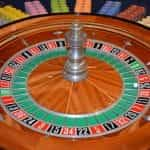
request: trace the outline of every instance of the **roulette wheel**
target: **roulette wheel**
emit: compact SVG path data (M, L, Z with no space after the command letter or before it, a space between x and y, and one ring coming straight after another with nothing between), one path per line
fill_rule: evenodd
M129 150L148 150L150 146L148 129L150 129L149 118L148 114L150 95L150 79L149 72L150 44L149 29L145 27L119 19L111 17L90 15L63 14L49 16L47 15L25 19L1 28L0 43L0 96L1 112L3 119L0 124L0 145L6 149L23 149L28 150L55 149L67 149L71 150L78 149L88 149Z

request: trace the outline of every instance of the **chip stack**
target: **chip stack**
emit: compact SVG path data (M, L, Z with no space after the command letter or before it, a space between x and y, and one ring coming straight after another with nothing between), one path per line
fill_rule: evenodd
M97 14L101 14L113 16L117 15L120 11L121 7L121 5L122 3L118 1L106 1L104 5L102 7L97 13Z
M111 7L106 13L106 15L114 16L118 14L120 11L122 3L118 1L113 1Z
M21 11L22 10L17 9L10 5L6 5L6 6L0 8L0 16L4 21L5 19L7 23L8 22L18 20L22 18L28 17L28 15Z
M106 14L108 12L112 5L113 1L106 1L102 7L98 10L97 14Z
M7 20L8 22L12 21L8 18L8 12L5 11L3 7L1 7L0 10L0 18L3 20Z
M5 10L13 14L14 14L16 20L27 17L29 16L22 11L9 5L8 5L4 7Z
M150 27L150 16L146 16L148 17L142 18L143 19L137 22L145 26Z
M51 7L51 12L54 13L65 13L69 12L69 8L68 8L66 0L52 0L50 1Z
M48 14L47 10L45 8L41 3L39 0L35 0L33 1L32 2L33 6L36 8L40 15L41 14Z
M25 10L28 14L32 16L36 15L40 14L39 13L35 7L34 6L32 2L33 1L26 1L25 3L24 1Z
M92 4L92 1L90 0L76 0L75 9L74 11L77 13L91 13L92 9L91 11Z
M145 14L145 8L141 6L136 5L132 5L130 6L125 10L117 15L118 17L133 21L136 21L141 19L141 17L142 19Z

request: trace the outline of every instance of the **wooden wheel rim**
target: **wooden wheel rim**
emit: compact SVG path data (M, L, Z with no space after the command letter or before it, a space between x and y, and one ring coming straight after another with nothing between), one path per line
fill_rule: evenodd
M51 126L44 123L40 120L33 122L33 124L31 125L23 123L18 118L18 116L14 116L6 107L2 101L3 108L9 113L9 115L13 118L18 121L22 124L34 130L39 132L57 136L66 137L73 137L77 138L98 136L107 134L112 133L119 130L115 129L113 129L106 132L106 133L101 130L100 129L101 134L100 132L99 134L99 129L95 131L97 132L93 134L91 132L91 127L80 127L74 129L79 131L76 133L76 135L70 135L70 133L64 134L62 136L62 131L60 136L60 131L64 130L64 128L66 127L53 125ZM134 34L129 34L129 33L122 30L120 29L126 29L126 25L129 25L127 24L123 24L125 25L124 27L120 27L120 25L115 25L117 26L111 29L107 29L107 31L112 31L118 33L123 36L123 35L129 38L133 39L137 42L144 45L145 47L149 48L149 44L148 43L149 39L147 36L141 37L140 32L137 32L134 38ZM7 40L4 39L8 37L10 37L6 34L9 32L14 32L15 34L15 28L13 28L13 24L11 30L8 30L8 32L4 29L4 35L2 32L1 40L2 38L2 42L1 44L7 43L9 41L14 40L15 37L11 38L10 38ZM144 98L148 98L149 94L149 88L148 88L144 91L138 91L139 94L144 96ZM147 79L143 81L142 77L138 79L139 83L146 83L149 81L148 76L148 72L146 68L144 66L146 73L146 77ZM91 27L94 25L98 27L101 24L97 23L88 23L88 27L91 26ZM148 107L149 103L148 101L145 105L144 101L140 101L147 107L143 107L145 111ZM134 26L136 30L145 32L145 30L139 28ZM108 23L105 27L105 25L103 26L100 28L106 30L107 27L109 27ZM19 36L24 35L24 29L23 31L23 35L21 32L19 33L16 32L16 35ZM134 121L140 117L143 113L142 109L139 115ZM91 22L90 20L86 18L85 20L83 19L85 22ZM53 26L57 25L57 27L59 26L56 18L56 24L53 24ZM130 29L127 30L131 32L133 28L133 27L130 23L131 27L131 31ZM68 26L70 20L67 20L66 26ZM148 60L147 59L143 58L142 59L144 62ZM118 129L121 129L125 127L130 124L122 126L123 127ZM41 126L41 123L45 127L44 130ZM86 130L87 132L88 130L87 134L82 133ZM48 28L43 28L40 25L41 29L46 29ZM70 127L66 130L71 129L72 131L72 128ZM142 57L138 55L137 55L140 59ZM113 124L108 124L108 123L104 125L111 125ZM78 134L80 130L82 134ZM7 93L3 92L5 93L1 92L5 95ZM140 62L140 61L136 58L137 61ZM106 130L107 127L105 126L105 130ZM89 128L90 130L90 136L89 133ZM21 26L17 26L21 29L23 29L19 27ZM86 19L89 21L85 21ZM133 56L129 54L131 53L128 54L131 56ZM81 19L83 17L82 15ZM92 16L93 18L95 17L93 16ZM99 22L98 19L97 22ZM133 51L132 48L131 51ZM132 122L133 121L129 122L132 123ZM100 124L97 125L100 126ZM121 20L120 23L121 25ZM5 35L7 36L2 36ZM58 132L55 131L57 130ZM33 22L34 24L34 21ZM113 26L113 23L112 24ZM120 28L117 28L118 27ZM3 41L4 40L4 43Z
M127 126L137 119L142 113L144 108L145 110L148 106L148 100L143 107L138 110L136 110L140 112L140 114L135 116L133 120L133 117L132 119L130 117L132 116L128 116L128 119L124 120L123 125L121 124L122 125L118 128L114 126L113 129L111 128L106 127L109 126L109 122L111 122L112 118L108 121L104 120L101 122L103 125L103 126L100 125L100 119L96 125L97 119L94 123L94 124L89 124L87 128L85 121L85 117L87 117L88 121L90 121L90 117L93 117L93 115L97 115L97 114L102 116L104 115L103 112L97 112L93 114L83 115L64 115L54 112L49 112L53 115L58 119L54 124L54 130L56 126L64 126L66 128L70 128L72 130L77 128L75 127L79 127L77 129L83 128L88 129L87 132L86 137L91 137L90 133L89 128L92 128L98 125L99 126L101 126L101 133L97 133L94 135L92 135L92 137L111 133L119 130ZM134 99L133 103L130 104L127 110L127 112L125 112L125 114L129 112L133 109L136 109L134 108L135 106L133 105L137 105L135 101L137 99L138 102L138 93L142 92L143 89L138 89L137 91L137 85L138 81L140 83L142 79L137 80L137 74L136 76L133 72L134 69L137 69L142 66L143 69L144 65L142 65L141 62L135 62L137 63L132 66L131 65L132 72L131 70L129 71L133 73L132 74L131 79L129 77L130 81L132 79L133 80L132 84L132 88L135 83L136 83L135 89L134 92L136 93ZM120 71L123 69L124 71L126 65L120 61L117 61L120 63L115 64L114 61L118 60L114 57L116 59L112 59L113 54L108 55L110 52L110 50L106 48L107 49L103 48L104 54L103 53L98 50L92 51L94 50L88 50L87 48L87 55L92 56L98 57L99 58L100 55L102 56L104 56L104 60L106 61L110 60L111 64L113 63L117 66L118 64L121 70ZM49 57L53 57L62 56L66 55L66 50L65 52L63 46L61 51L61 46L60 48L49 51L49 56L47 51L45 54L47 55L43 56L47 59L49 59ZM10 108L5 105L9 104L7 103L8 99L6 98L5 100L5 96L10 96L10 94L8 90L6 93L5 89L4 89L0 91L2 91L2 93L5 93L3 97L2 98L2 104L5 110L14 118L18 120L20 116L16 116L14 117L11 113L12 106ZM25 76L27 75L27 71L24 70L27 69L28 71L32 71L30 69L32 69L34 68L30 60L32 60L30 57L29 60L27 63L27 64L23 62L23 65L19 68L22 68L19 70L23 70L24 74L25 72ZM14 90L16 87L17 84L14 83L19 80L14 78L13 77L13 81L12 88ZM64 122L64 117L70 118L73 121L71 122L68 121L68 123ZM2 70L3 74L6 70L5 69L6 66L7 68L10 61L9 60L3 68ZM23 110L23 113L25 109L25 113L27 112L29 114L30 111L30 115L34 117L33 113L32 115L33 109L28 112L27 111L25 108ZM17 96L14 91L13 92L13 94L15 98L16 101L21 100L17 98ZM41 60L40 56L42 56L42 54L40 54L39 57L33 57L34 58L38 58L39 60L40 63L42 59L43 61L44 59L42 58ZM60 136L64 137L68 137L72 136L74 137L74 135L68 135L70 136L62 135ZM20 76L24 75L22 74L19 75L17 71L20 69L16 68L19 69L16 71L17 73L18 74L14 76L16 77L22 75ZM85 137L85 135L78 135L80 136L75 136L75 137L79 138L80 137ZM122 117L122 115L120 114L121 116L116 117L118 118L114 118L114 120L118 120L116 119ZM24 85L23 83L23 87L19 87L18 89L23 89ZM26 66L29 66L30 63L31 67L29 70L29 68ZM20 119L22 120L24 116L23 114ZM38 118L39 119L44 121L44 119L42 118ZM147 99L147 95L143 95L145 96L145 99ZM36 63L32 63L35 65L37 65L37 61ZM24 125L29 126L29 125L23 123ZM36 130L38 129L36 129L32 127L32 129ZM107 43L103 43L104 46ZM107 57L111 56L111 59ZM46 125L47 123L46 119L45 122ZM20 102L21 107L23 107L23 104L22 106ZM40 114L40 116L41 116L43 117L44 116ZM130 121L129 122L129 117L131 119ZM107 109L105 109L105 111L107 112ZM51 117L50 120L53 121ZM20 54L21 53L17 54L19 56ZM131 56L131 54L127 55L130 56ZM110 107L108 110L109 111L110 111ZM93 120L91 120L92 123L93 123ZM93 42L97 42L99 41L95 41ZM26 51L26 48L25 50L22 51ZM106 53L108 54L105 55L105 53ZM125 71L128 72L129 70ZM126 77L126 75L125 74L125 79ZM33 122L36 121L35 119ZM49 123L51 124L51 122L48 122ZM105 127L106 129L102 128ZM57 134L53 134L56 135L57 137ZM61 40L60 40L61 42L63 41ZM32 48L36 46L31 47ZM126 52L125 52L126 54L128 53ZM17 58L16 55L15 58ZM127 74L127 75L131 75L129 74ZM134 77L135 75L136 77L136 78ZM108 131L105 130L108 129ZM35 52L34 54L36 55ZM148 81L143 81L146 82ZM5 94L7 93L8 95ZM34 105L33 102L32 104ZM54 39L53 41L55 41ZM123 49L122 51L124 51ZM138 59L137 61L139 61ZM121 64L121 68L120 66ZM37 116L35 117L37 118ZM62 118L63 116L63 120ZM40 43L39 44L40 46ZM24 65L25 64L27 65ZM26 80L25 81L26 83ZM25 91L24 92L25 94ZM10 101L9 102L10 104ZM77 121L74 121L75 120ZM38 130L39 132L39 129ZM43 134L43 131L42 132ZM44 132L45 134L45 131ZM46 133L47 135L47 132ZM90 135L87 135L88 134Z

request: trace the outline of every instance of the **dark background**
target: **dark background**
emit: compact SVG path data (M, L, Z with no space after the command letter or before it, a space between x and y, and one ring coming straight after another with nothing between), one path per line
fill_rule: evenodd
M122 3L121 11L122 11L128 7L130 5L134 4L142 6L144 6L146 10L146 15L150 15L150 0L110 0L113 1L121 1ZM25 11L24 8L24 2L26 1L30 1L28 0L4 0L2 1L6 4L10 4L17 8L22 9L24 11ZM101 8L106 1L107 0L92 0L92 12L95 13ZM50 5L50 0L40 0L40 2L44 5L48 12L51 12ZM75 0L67 0L67 3L70 9L70 12L73 12L74 7L75 3Z

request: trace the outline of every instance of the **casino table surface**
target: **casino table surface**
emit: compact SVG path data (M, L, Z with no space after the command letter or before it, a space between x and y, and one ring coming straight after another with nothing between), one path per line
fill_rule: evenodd
M96 15L82 14L56 14L54 15L46 15L28 18L5 26L0 29L0 56L1 78L0 82L1 88L1 103L2 107L0 110L2 117L0 124L0 147L5 150L36 150L47 149L60 150L58 149L66 150L85 149L89 150L93 149L120 150L150 150L150 125L148 121L144 120L144 116L148 115L150 93L149 80L150 42L150 30L147 28L138 24L113 17ZM70 29L70 25L75 21L80 21L84 27L83 29L87 34L88 39L86 44L86 59L89 64L89 82L83 81L70 84L70 82L62 79L62 74L58 77L52 78L58 71L63 70L63 65L66 59L66 45L64 39L65 33ZM71 100L70 104L64 105L65 99L66 87L74 85L73 90L67 93L73 93L72 99L67 97L66 101ZM29 106L26 102L22 95L30 93L33 97ZM47 83L45 76L47 72L47 67L49 76L48 86L43 87L42 83ZM98 96L106 104L102 106L96 102ZM69 121L61 120L65 116ZM78 90L78 98L74 92ZM36 107L32 107L35 103L39 103ZM47 117L54 114L54 118ZM116 120L123 116L123 120ZM95 80L90 80L93 75ZM89 106L94 105L94 109ZM61 98L62 102L57 101ZM107 84L101 81L109 82ZM86 100L81 102L82 98ZM90 118L93 114L96 116ZM100 73L97 68L101 69ZM105 101L107 96L108 102ZM30 118L27 114L32 115ZM45 120L44 114L47 115ZM100 91L96 90L100 87ZM92 89L90 85L95 88ZM92 103L91 98L94 102Z

